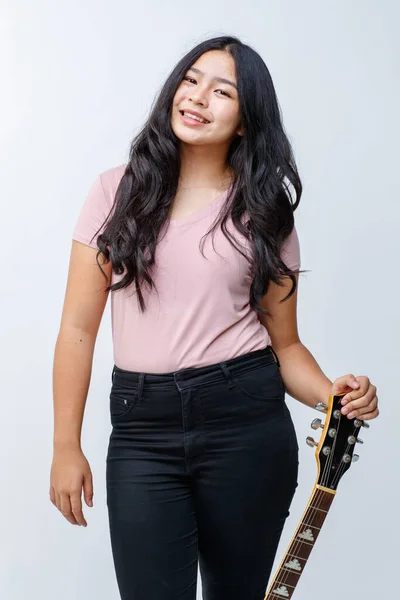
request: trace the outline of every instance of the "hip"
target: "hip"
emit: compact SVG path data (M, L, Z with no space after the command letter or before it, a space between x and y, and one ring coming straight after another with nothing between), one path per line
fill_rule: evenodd
M289 440L293 449L297 448L296 436L290 413L285 401L285 388L276 354L271 346L224 361L200 367L191 367L168 373L150 373L124 370L114 365L112 372L112 383L109 401L111 423L115 429L134 432L136 436L163 436L167 433L179 435L197 432L217 444L236 435L257 437L257 432L263 440L266 436L276 442L283 439Z

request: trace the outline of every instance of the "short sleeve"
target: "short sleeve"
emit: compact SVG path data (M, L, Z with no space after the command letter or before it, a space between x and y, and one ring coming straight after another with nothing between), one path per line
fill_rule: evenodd
M296 270L300 269L301 261L299 240L297 232L295 225L293 229L286 239L283 245L281 252L281 257L286 266L292 270Z
M82 207L73 231L72 238L93 248L97 248L96 237L102 233L104 226L104 222L108 215L111 207L106 197L101 178L99 174L90 188L85 201ZM97 231L97 236L93 239Z

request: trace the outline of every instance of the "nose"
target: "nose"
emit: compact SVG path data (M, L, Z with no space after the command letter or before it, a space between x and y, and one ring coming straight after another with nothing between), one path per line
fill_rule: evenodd
M206 93L200 89L200 87L199 86L196 90L192 90L191 94L189 96L189 100L190 100L195 104L199 104L203 106L207 106L208 104Z

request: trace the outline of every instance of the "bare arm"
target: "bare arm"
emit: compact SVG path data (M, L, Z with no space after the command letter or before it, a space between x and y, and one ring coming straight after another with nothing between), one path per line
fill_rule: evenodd
M300 341L297 324L297 289L291 298L282 303L278 302L287 296L292 286L290 278L284 278L285 283L282 287L270 281L269 289L262 302L262 306L272 313L270 317L259 314L259 320L266 328L271 338L271 343L278 356L281 367L281 374L287 391L290 396L308 406L313 407L320 401L326 402L331 392L332 382L327 378L310 352ZM298 285L298 274L296 279Z
M88 526L82 511L82 489L87 506L93 506L93 484L90 466L81 449L81 433L83 417L91 375L93 355L97 334L108 296L105 289L111 280L111 263L104 264L104 257L99 254L99 261L107 277L104 277L96 261L97 250L74 240L72 244L68 277L60 328L55 347L53 371L54 425L54 439L53 458L50 475L50 500L71 524Z
M105 291L111 280L111 263L104 264L104 257L99 254L99 261L108 278L107 282L96 261L97 250L74 240L72 244L67 284L60 328L55 347L53 370L54 432L54 447L63 446L80 447L80 440L84 410L90 382L95 342L108 295Z

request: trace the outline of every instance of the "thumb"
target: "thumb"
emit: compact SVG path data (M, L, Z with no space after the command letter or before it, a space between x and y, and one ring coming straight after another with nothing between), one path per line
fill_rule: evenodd
M339 394L344 392L347 393L353 389L357 389L360 385L360 384L354 375L347 375L336 379L333 385L332 392L334 394Z
M91 507L93 506L93 487L92 476L89 472L89 474L85 475L83 484L84 498L87 505Z

